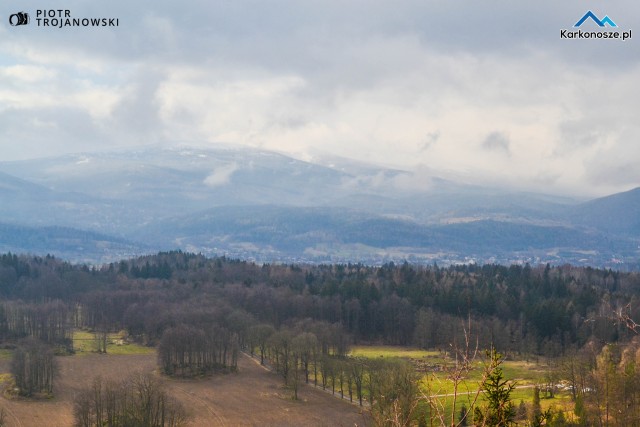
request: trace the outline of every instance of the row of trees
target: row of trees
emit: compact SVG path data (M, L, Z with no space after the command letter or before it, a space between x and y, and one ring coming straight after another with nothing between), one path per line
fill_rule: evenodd
M464 394L454 386L453 393L442 396L429 387L426 392L419 388L420 376L415 366L405 360L395 359L372 359L348 356L344 354L323 353L314 334L306 332L294 333L290 330L285 329L273 333L267 343L267 356L274 369L282 375L285 384L291 388L296 399L299 385L303 380L345 398L358 401L361 407L367 401L375 424L381 426L438 425L453 425L507 426L515 423L517 415L526 420L526 415L518 414L510 396L516 385L504 377L501 366L504 357L494 350L488 352L478 389L465 397L468 406L463 405L458 415L454 410L447 413L445 401L450 400L452 408L456 407L456 396L460 397ZM477 368L476 357L467 354L463 363L456 364L450 371L451 380L455 385L470 378L471 371ZM551 420L551 412L534 411L528 419L535 426ZM484 394L483 403L477 398Z
M281 374L284 382L292 390L294 399L298 399L298 389L303 382L310 383L325 390L331 390L332 394L358 402L361 407L366 401L374 416L380 420L385 420L392 414L408 421L412 419L418 393L418 378L414 366L403 360L376 360L350 357L342 355L322 354L318 351L317 342L313 334L302 333L287 340L286 333L275 333L271 341L270 360L274 369ZM381 426L387 422L379 422Z
M273 368L282 375L285 384L289 386L296 399L299 385L304 380L340 396L369 406L375 425L382 426L438 425L463 426L467 425L490 426L502 426L515 425L517 419L527 421L529 425L538 426L555 419L563 419L562 416L554 418L551 411L532 408L527 418L527 408L521 405L519 412L510 396L516 385L504 377L501 366L504 357L494 350L487 353L478 388L469 394L454 388L453 393L441 395L429 386L427 391L421 390L419 383L420 376L413 365L406 361L398 359L372 359L321 353L314 334L303 332L295 336L290 330L276 331L268 341L267 354ZM455 385L464 380L469 380L471 371L478 369L475 356L451 368L450 374ZM456 397L461 398L464 394L464 403L459 412L451 411L446 402L450 403L452 408L456 408Z
M58 300L50 302L37 304L32 303L26 304L19 301L6 301L0 302L0 341L20 339L27 337L33 337L52 345L60 347L65 350L72 350L72 324L70 320L70 311L67 304Z
M323 322L301 321L290 327L283 327L277 330L271 325L261 324L252 326L249 330L248 349L251 355L260 355L261 364L269 363L273 369L281 375L285 384L292 389L294 398L297 399L298 387L302 382L331 390L332 394L339 393L342 398L348 397L352 403L355 399L362 407L364 399L370 402L382 402L393 394L389 388L396 389L395 385L389 385L389 378L393 382L394 374L401 372L406 376L404 380L409 384L416 385L415 369L409 364L399 361L372 360L364 358L356 358L347 356L349 349L340 324L328 324ZM387 407L379 403L380 408Z

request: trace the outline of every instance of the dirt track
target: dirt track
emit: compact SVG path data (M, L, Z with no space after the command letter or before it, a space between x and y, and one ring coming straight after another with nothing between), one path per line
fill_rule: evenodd
M239 374L217 375L205 380L165 380L170 393L183 403L191 415L190 426L339 426L369 425L369 418L361 413L360 408L340 400L312 387L301 386L299 390L299 401L293 401L289 390L283 388L281 378L266 370L244 355L239 361ZM0 398L0 407L5 408L7 425L25 427L71 426L73 422L73 400L76 394L90 383L95 376L100 375L104 378L119 379L134 371L152 372L156 369L155 355L104 356L92 355L59 358L60 374L55 384L55 398L44 401L35 401ZM0 372L9 372L9 360L0 360Z

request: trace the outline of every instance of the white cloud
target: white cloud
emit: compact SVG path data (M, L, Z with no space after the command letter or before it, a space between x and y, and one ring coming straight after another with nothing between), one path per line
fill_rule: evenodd
M204 144L216 142L263 147L303 157L314 150L417 171L425 165L436 174L467 178L476 183L511 184L521 188L564 193L601 193L633 184L633 172L609 181L595 179L598 161L610 170L640 160L633 146L640 136L635 102L640 96L638 42L608 43L601 41L560 41L558 29L572 25L584 12L584 5L576 0L543 4L493 0L484 4L411 0L394 4L381 0L345 2L277 0L273 2L191 0L178 4L161 0L152 6L118 0L102 5L73 0L66 4L77 15L119 16L121 26L115 29L52 30L0 28L0 120L4 137L22 135L21 149L8 139L0 140L4 155L14 158L151 142ZM640 11L638 3L622 0L601 9L623 27L633 27L632 17ZM41 0L29 0L24 9L41 7Z
M216 187L225 185L230 183L232 175L238 170L238 166L235 162L231 164L225 165L217 168L204 180L204 184L211 187Z

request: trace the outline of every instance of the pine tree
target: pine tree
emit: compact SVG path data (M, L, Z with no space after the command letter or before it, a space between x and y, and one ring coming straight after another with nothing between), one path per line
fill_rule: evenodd
M510 396L512 391L515 389L515 384L504 379L502 369L500 366L504 357L493 349L488 354L489 362L485 379L481 386L484 392L488 402L485 408L476 407L474 412L475 424L482 426L493 426L497 427L513 425L515 419L516 411Z
M532 408L531 419L533 420L537 418L541 413L540 395L540 391L539 387L535 386L533 390L533 397Z
M460 420L458 426L468 426L468 415L467 413L468 411L465 405L463 404L460 410L459 414Z

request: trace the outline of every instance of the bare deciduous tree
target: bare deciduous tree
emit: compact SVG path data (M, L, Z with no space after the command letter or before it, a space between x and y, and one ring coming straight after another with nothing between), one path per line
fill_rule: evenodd
M99 378L95 379L91 388L83 391L78 394L74 402L74 426L79 427L96 427L106 425L113 427L127 427L131 426L146 427L178 427L186 425L188 418L186 412L180 403L168 395L161 381L151 375L138 373L130 376L121 382L105 381Z
M54 378L57 373L57 365L51 348L38 340L30 338L24 341L14 352L11 364L11 371L20 394L27 396L31 396L37 393L44 393L51 394L53 391L53 382Z

